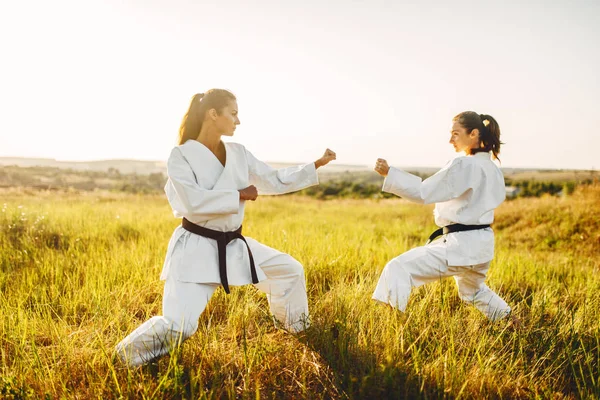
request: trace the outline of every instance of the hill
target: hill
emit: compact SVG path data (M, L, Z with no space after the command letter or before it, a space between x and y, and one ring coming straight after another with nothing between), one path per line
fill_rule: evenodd
M0 157L0 166L37 167L56 168L77 171L106 171L117 170L121 173L126 174L134 173L144 175L155 173L166 173L166 163L163 161L123 160L74 161L59 161L54 159L40 158L1 157Z

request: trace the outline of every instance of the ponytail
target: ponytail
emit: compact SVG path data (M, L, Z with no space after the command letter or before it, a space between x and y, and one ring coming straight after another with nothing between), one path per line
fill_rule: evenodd
M230 100L236 100L235 96L229 91L222 89L212 89L204 93L199 93L194 95L191 100L188 110L184 116L179 131L179 137L178 144L181 145L191 139L196 139L200 133L206 112L211 109L215 109L219 115L226 106Z
M495 119L491 116L486 114L478 114L472 111L465 111L454 117L453 121L456 121L466 129L467 133L471 133L474 129L478 129L479 133L479 147L470 149L471 155L480 152L492 152L494 158L500 161L498 156L500 152L500 148L503 143L500 140L500 130L499 125Z
M196 139L199 135L202 124L203 115L201 115L199 111L201 99L204 97L204 93L200 93L193 96L188 110L184 116L179 131L179 137L178 144L180 145L191 139Z
M500 140L500 130L499 126L497 122L492 116L484 114L479 114L483 126L483 130L480 130L480 143L481 151L492 151L494 158L499 160L498 156L500 152L500 148L501 144L503 144Z

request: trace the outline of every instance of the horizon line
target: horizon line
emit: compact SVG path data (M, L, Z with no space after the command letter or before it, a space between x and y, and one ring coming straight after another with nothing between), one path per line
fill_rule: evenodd
M166 164L166 160L125 158L112 158L88 160L66 160L47 157L6 156L0 155L0 159L40 160L62 163L91 163L114 162L144 162L162 164ZM505 166L501 164L499 168L513 169L536 170L562 170L594 172L597 171L594 167L585 169L586 168L571 168L549 167L519 166ZM335 163L323 167L321 168L334 167L346 167L371 169L370 164L339 164ZM268 164L298 165L305 164L307 162L273 161L264 161ZM441 166L400 166L405 169L416 168L441 169ZM5 166L4 164L0 164L0 166ZM397 165L389 165L393 166Z

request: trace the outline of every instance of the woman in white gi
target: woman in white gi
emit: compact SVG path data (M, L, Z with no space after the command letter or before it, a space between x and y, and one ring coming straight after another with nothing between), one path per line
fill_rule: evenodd
M275 169L258 160L240 144L222 142L220 136L232 136L239 123L237 100L231 92L214 88L204 94L195 94L181 125L178 145L172 151L168 160L168 180L165 191L175 217L182 218L182 225L176 228L169 243L161 278L165 282L162 315L149 319L118 344L116 350L121 360L132 366L139 365L168 352L177 341L185 340L197 330L199 317L216 288L221 284L229 294L229 285L245 285L251 283L267 294L273 316L284 328L292 332L299 332L307 327L308 307L303 266L291 256L271 248L241 234L245 202L255 200L259 194L281 194L296 191L319 183L316 169L336 159L335 153L328 149L316 162L296 167Z
M373 295L373 299L390 305L404 312L412 288L446 277L454 276L461 299L473 304L489 319L495 321L507 316L511 310L507 303L483 283L494 253L494 233L489 226L494 220L494 210L505 200L505 185L502 172L491 158L497 159L500 151L500 130L497 122L491 116L468 111L458 114L453 120L450 142L457 152L465 152L464 156L457 157L437 173L423 181L419 177L398 169L389 167L386 160L378 159L374 170L386 178L382 190L421 204L435 203L434 216L436 224L442 228L433 233L426 245L411 250L393 259L385 266Z

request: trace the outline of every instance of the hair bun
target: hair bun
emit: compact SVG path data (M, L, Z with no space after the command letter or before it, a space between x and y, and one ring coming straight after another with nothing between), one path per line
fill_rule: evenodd
M198 93L195 95L200 101L205 95L205 93Z

